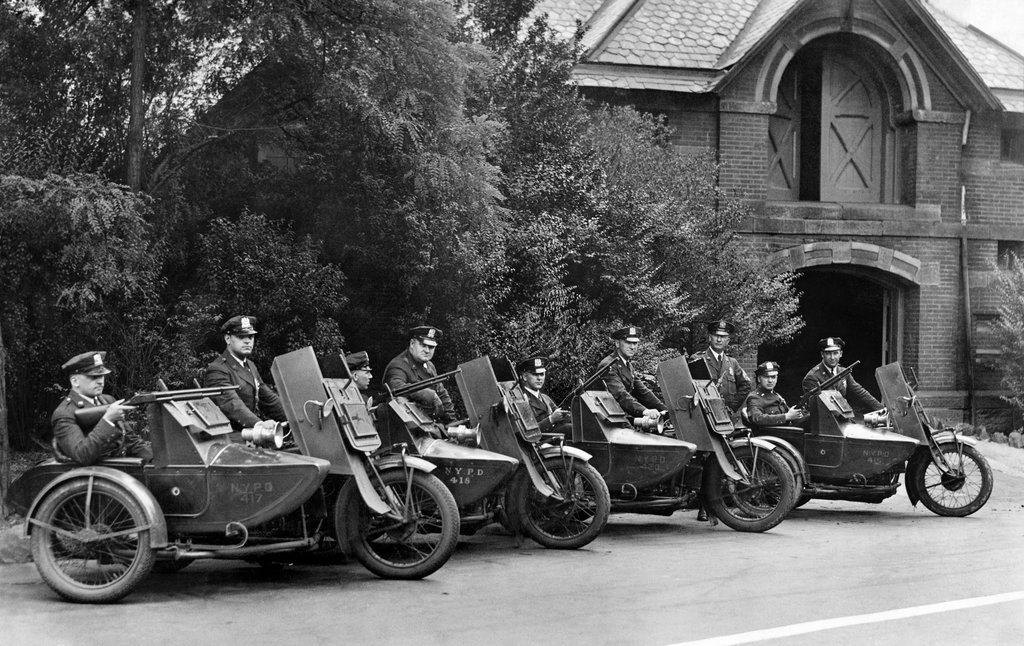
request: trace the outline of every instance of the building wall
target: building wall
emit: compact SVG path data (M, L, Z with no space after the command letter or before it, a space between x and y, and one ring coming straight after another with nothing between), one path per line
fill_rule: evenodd
M903 281L903 314L902 363L916 373L925 403L942 418L960 421L966 408L968 381L967 361L973 356L975 399L979 421L1005 429L1012 421L1006 404L999 399L1000 374L990 366L997 352L991 327L998 305L995 271L999 249L1024 238L1024 165L1000 160L1001 112L972 113L966 146L961 146L967 111L929 60L924 68L931 99L931 110L902 110L897 121L900 168L897 204L843 205L820 203L774 203L767 201L768 122L775 105L757 100L758 77L767 49L750 57L716 98L655 92L587 91L590 97L664 114L677 133L674 142L684 153L707 147L716 150L721 164L719 184L750 207L753 215L741 231L751 248L765 255L805 244L842 241L863 242L902 252L921 262L918 283ZM964 296L961 262L961 185L965 186L973 347L969 352L963 314ZM881 11L872 20L888 20Z

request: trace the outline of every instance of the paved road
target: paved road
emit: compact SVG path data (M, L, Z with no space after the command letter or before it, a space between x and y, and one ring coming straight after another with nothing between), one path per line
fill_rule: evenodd
M996 452L996 490L986 508L966 519L938 518L920 507L913 510L903 493L880 505L812 501L768 534L745 534L696 522L693 512L670 517L614 516L605 534L587 549L574 552L547 551L529 542L516 546L512 538L494 531L463 539L455 556L442 570L423 582L379 581L356 564L299 564L279 574L232 562L199 562L174 575L154 575L121 604L98 607L61 603L40 580L32 565L0 566L0 643L7 644L354 644L675 644L702 640L706 644L1018 644L1024 634L1024 470Z

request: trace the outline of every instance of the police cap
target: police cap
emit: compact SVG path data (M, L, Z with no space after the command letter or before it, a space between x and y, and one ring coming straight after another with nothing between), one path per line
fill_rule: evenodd
M731 335L735 329L731 323L725 320L719 320L708 323L707 330L709 334L724 334Z
M410 338L420 340L424 345L435 346L438 344L438 340L442 337L442 330L432 326L422 325L410 329L409 334Z
M254 316L239 315L229 319L220 327L223 333L238 336L249 336L257 334L255 327L257 320Z
M70 359L61 366L62 370L68 375L82 374L88 376L100 376L108 374L112 372L105 364L105 358L107 353L104 351L91 351L76 355Z
M629 326L613 331L610 337L617 340L624 340L630 342L639 342L640 340L641 328L634 326Z
M529 373L537 375L545 375L546 369L549 359L543 356L532 356L516 363L516 370L518 374Z
M350 353L345 355L345 359L350 371L363 370L370 370L370 362L368 354L365 350L360 352Z
M820 340L818 344L820 352L840 350L845 346L845 342L839 337L828 337Z
M777 375L781 367L779 363L771 361L765 361L758 365L755 370L755 375L759 377L764 376L770 376Z

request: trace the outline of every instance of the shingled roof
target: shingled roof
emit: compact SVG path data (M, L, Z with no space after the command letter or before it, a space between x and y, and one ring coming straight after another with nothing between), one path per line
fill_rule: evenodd
M584 57L573 76L579 85L635 89L640 88L702 93L713 91L726 73L806 0L538 0L532 15L547 14L550 25L567 38L573 35L578 21L588 28L583 39ZM930 4L921 3L967 60L974 71L1009 111L1024 112L1024 57L973 27L964 25Z

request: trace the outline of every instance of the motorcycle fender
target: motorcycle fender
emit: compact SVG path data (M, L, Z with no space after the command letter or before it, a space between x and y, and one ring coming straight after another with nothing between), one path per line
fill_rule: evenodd
M776 446L771 442L759 436L760 437L741 438L737 438L729 440L730 447L735 448L739 448L750 445L756 446L768 450L775 450Z
M540 450L542 458L557 457L564 455L568 455L577 459L588 462L592 459L592 455L576 447L570 446L560 446L544 445Z
M774 445L780 452L785 453L798 466L799 470L798 475L802 475L805 482L809 479L809 472L807 463L802 454L796 448L793 444L784 439L774 436L766 435L762 435L757 437Z
M63 474L46 485L35 498L26 516L25 536L31 535L36 513L41 501L54 489L67 481L79 479L101 479L109 481L127 490L141 506L149 524L150 547L155 548L167 547L168 543L166 522L161 508L153 495L140 481L124 472L107 467L97 466L88 466L74 469Z
M940 445L946 443L959 442L973 447L978 445L978 440L973 437L960 434L956 435L949 431L943 431L932 434L936 444Z
M536 490L544 496L549 498L555 495L555 491L549 484L545 482L531 456L520 446L521 462L525 467L532 483Z
M390 505L380 497L371 482L364 462L364 458L356 454L352 449L345 445L344 450L344 456L363 500L370 509L381 515L385 515L392 511Z
M409 467L425 473L431 473L437 468L436 465L422 458L409 455L403 457L399 455L388 455L380 459L375 463L380 471L402 467L403 463Z

